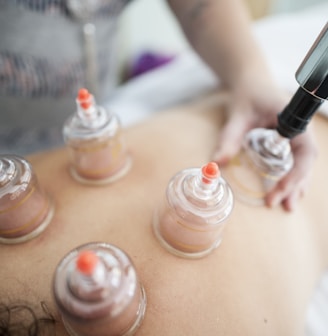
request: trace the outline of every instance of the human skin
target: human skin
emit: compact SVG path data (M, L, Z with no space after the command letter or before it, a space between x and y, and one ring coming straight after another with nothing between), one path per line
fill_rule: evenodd
M275 82L262 51L252 31L251 17L244 0L192 0L188 1L178 0L167 0L191 45L212 70L217 74L222 86L229 90L233 97L227 109L227 122L217 138L216 144L213 149L211 158L221 165L225 164L237 154L241 147L243 138L248 131L256 127L275 127L277 123L277 114L281 112L288 102L288 98ZM316 157L316 147L312 133L309 131L304 134L295 138L291 142L295 163L291 173L286 175L265 197L266 205L270 207L281 203L285 211L292 211L306 190L309 183L311 169Z
M123 131L133 158L133 165L127 175L113 184L99 187L81 185L70 176L68 154L65 148L38 154L29 157L41 184L53 197L57 208L53 220L43 234L26 243L10 246L0 245L1 266L0 271L0 300L9 304L23 301L36 308L40 302L46 302L49 309L59 322L55 325L58 336L67 335L62 325L52 297L51 288L52 279L56 265L65 254L77 246L88 242L103 241L114 244L126 252L132 259L147 295L146 316L136 335L165 335L252 336L275 335L298 336L303 335L308 303L321 274L328 265L328 212L323 184L328 162L328 152L324 150L328 139L328 121L317 115L312 121L321 151L315 163L309 191L292 213L287 213L280 208L252 207L236 201L228 224L225 228L222 242L218 249L202 259L192 260L180 258L169 253L158 243L152 232L151 224L154 209L162 198L168 181L176 172L188 167L199 167L209 162L222 122L221 113L226 100L224 96L214 95L196 103L157 114L144 123L136 125Z

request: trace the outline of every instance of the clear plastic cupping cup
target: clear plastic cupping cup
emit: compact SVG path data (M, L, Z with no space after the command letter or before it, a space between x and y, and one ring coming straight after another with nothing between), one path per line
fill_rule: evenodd
M218 165L214 162L210 162L200 168L188 168L179 172L173 176L168 184L164 198L159 207L154 211L153 228L155 235L162 246L172 253L180 257L189 258L199 258L207 255L220 245L227 220L233 208L233 195L229 186L220 174Z
M37 236L44 231L52 219L54 212L53 202L50 197L41 187L30 163L22 157L14 155L0 155L0 243L11 244L25 242Z
M265 204L265 195L291 170L294 162L290 144L290 140L279 135L278 131L271 129L257 128L248 132L245 137L240 153L234 158L231 161L225 170L224 175L233 190L235 197L244 203L256 206L260 206Z
M72 176L79 182L86 184L104 184L113 182L127 174L131 166L131 158L128 152L121 126L120 121L117 115L106 110L101 106L97 105L93 96L88 90L83 88L79 90L76 100L77 110L65 123L63 129L64 140L70 151L71 162L70 171Z
M146 308L146 295L143 287L139 280L136 270L129 256L119 248L111 244L98 242L93 242L78 247L70 252L61 260L56 269L53 281L53 292L55 301L67 331L72 336L127 336L134 335L142 323Z

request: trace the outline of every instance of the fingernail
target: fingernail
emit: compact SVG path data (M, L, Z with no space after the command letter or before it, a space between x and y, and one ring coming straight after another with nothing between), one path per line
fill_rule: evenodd
M277 207L280 202L280 198L277 196L275 196L271 198L268 202L270 207L272 208Z
M297 199L295 197L291 196L287 204L286 209L287 211L292 212L294 211L297 203Z

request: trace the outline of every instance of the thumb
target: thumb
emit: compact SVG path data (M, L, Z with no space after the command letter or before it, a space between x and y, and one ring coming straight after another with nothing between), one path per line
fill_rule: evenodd
M223 128L218 138L218 142L213 154L212 159L220 165L225 165L238 153L240 149L245 135L249 129L249 123L245 119L245 114L238 112L231 114L231 115L226 124Z

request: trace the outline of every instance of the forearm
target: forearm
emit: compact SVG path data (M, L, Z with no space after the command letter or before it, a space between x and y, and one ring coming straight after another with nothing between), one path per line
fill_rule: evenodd
M226 86L230 87L239 80L244 77L248 77L252 72L257 71L263 73L268 71L263 57L251 30L251 19L243 0L194 0L190 1L176 0L168 0L169 4L176 15L188 39L192 46L202 58L214 71L221 79Z

